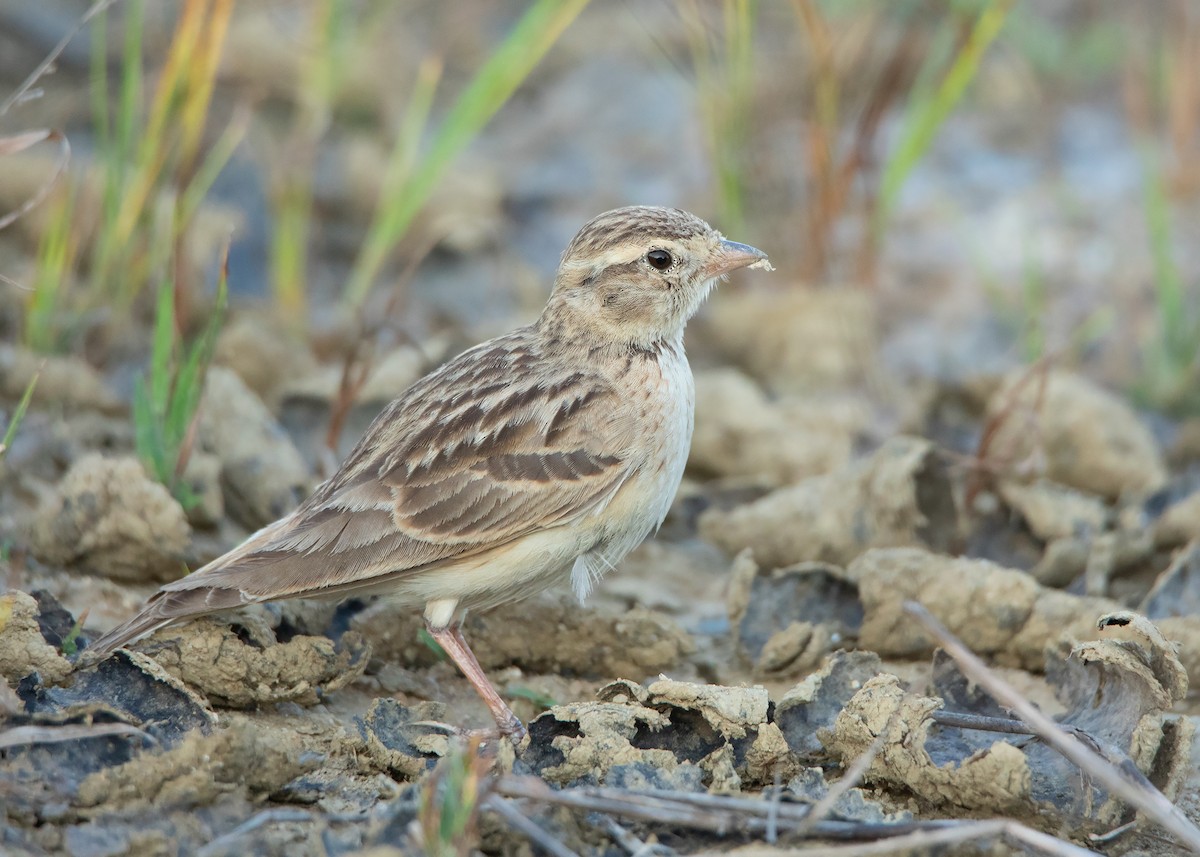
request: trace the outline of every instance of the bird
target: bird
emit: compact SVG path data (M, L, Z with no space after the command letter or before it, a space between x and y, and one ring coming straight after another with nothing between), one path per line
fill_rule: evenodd
M740 268L772 269L765 252L725 238L701 218L680 209L632 205L602 213L584 225L563 252L546 306L535 322L470 348L414 383L380 413L334 474L291 513L250 536L245 542L194 572L161 587L130 620L100 637L88 649L93 662L172 623L251 604L293 598L382 595L397 608L422 608L428 633L457 665L487 705L501 735L520 746L527 731L487 678L460 629L464 613L522 599L569 579L581 601L605 573L662 524L682 478L693 432L694 382L683 344L684 328L718 281Z

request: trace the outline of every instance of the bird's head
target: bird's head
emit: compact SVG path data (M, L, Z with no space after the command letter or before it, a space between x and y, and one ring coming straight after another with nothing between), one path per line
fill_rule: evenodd
M718 279L739 268L750 266L770 268L766 254L755 248L728 240L698 217L680 209L634 206L607 211L587 223L565 249L544 318L567 323L579 332L615 343L644 347L677 339Z

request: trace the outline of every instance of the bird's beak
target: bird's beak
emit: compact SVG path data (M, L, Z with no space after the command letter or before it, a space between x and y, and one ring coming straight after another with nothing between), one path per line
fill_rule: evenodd
M706 278L720 277L743 267L761 267L767 270L773 270L764 252L748 245L723 239L719 248L704 269Z

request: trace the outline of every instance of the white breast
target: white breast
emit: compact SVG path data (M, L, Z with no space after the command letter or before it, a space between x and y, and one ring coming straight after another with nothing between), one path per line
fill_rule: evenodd
M621 379L622 387L628 391L629 401L639 409L639 445L631 457L637 463L631 476L596 517L598 543L595 548L579 557L572 569L572 585L581 601L602 576L661 525L666 516L682 478L689 452L693 430L695 394L694 381L683 347L681 342L665 347L657 360L641 359Z

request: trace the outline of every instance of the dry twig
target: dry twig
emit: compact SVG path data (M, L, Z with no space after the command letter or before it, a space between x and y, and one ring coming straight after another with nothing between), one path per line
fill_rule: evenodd
M1026 846L1053 857L1095 857L1097 853L1009 820L951 822L945 829L915 831L905 835L878 841L829 846L806 846L801 849L751 848L738 850L738 857L876 857L880 855L921 853L929 849L997 838L1014 845Z
M646 843L618 823L615 819L608 815L597 814L593 817L588 817L588 822L600 828L633 857L655 857L655 855L668 855L675 854L674 850L660 843Z
M0 157L18 153L40 142L58 142L60 154L53 173L38 189L32 196L14 210L0 217L0 229L4 229L36 207L45 199L65 174L71 159L71 148L68 140L62 132L52 129L41 129L10 136L0 137Z
M90 723L86 724L67 724L55 726L24 725L11 728L0 733L0 749L22 746L57 743L112 736L137 736L153 746L159 743L153 736L134 725L126 723Z
M358 318L359 329L352 346L345 355L337 395L332 407L324 445L336 462L338 443L350 410L374 368L377 341L384 326L397 316L408 294L408 288L425 258L431 253L440 239L431 237L414 252L405 268L397 278L386 302L379 312L368 315L365 306L359 309Z
M117 0L96 0L85 12L39 64L7 99L0 103L0 117L6 114L12 106L22 100L39 79L52 69L55 62L70 42L92 18L109 8Z
M812 810L808 805L784 802L774 805L765 799L665 790L645 791L598 787L554 789L538 777L506 775L498 778L494 786L495 792L506 796L565 806L580 810L606 813L630 819L727 835L738 832L763 836L773 823L781 834L792 833ZM956 824L948 821L880 823L821 820L814 823L808 833L815 838L844 840L892 837L917 831L939 829Z
M975 466L970 470L964 493L964 505L968 510L973 508L975 498L987 485L988 478L1010 471L1014 463L1009 458L1009 451L1002 451L998 457L992 448L1000 431L1018 409L1021 397L1027 387L1036 379L1038 383L1032 413L1030 432L1040 444L1040 415L1043 407L1048 379L1049 368L1060 356L1058 351L1044 356L1029 366L1008 391L1001 407L984 425L974 457Z
M494 794L485 800L482 808L494 812L504 820L511 828L525 836L532 844L553 857L578 857L577 853L569 848L519 810L515 802Z

